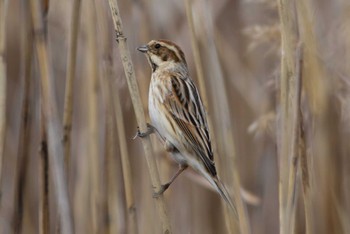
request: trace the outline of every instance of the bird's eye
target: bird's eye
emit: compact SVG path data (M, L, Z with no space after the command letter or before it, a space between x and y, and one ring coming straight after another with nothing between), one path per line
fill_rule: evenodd
M158 42L155 46L156 49L159 49L161 46Z

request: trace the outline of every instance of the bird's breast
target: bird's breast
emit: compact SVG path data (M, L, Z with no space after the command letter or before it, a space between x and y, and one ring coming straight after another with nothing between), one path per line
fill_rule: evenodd
M166 94L166 90L163 83L160 81L156 79L152 78L149 91L149 98L148 102L149 106L149 113L152 124L158 131L163 137L166 137L166 125L167 119L164 107L164 98Z

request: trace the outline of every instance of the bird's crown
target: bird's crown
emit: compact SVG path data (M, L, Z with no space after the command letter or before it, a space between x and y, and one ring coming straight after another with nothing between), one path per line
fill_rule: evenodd
M167 40L162 39L160 40L152 40L146 45L141 46L137 49L141 52L145 53L148 58L151 65L154 70L163 64L170 63L168 62L186 64L185 56L179 46L172 42Z

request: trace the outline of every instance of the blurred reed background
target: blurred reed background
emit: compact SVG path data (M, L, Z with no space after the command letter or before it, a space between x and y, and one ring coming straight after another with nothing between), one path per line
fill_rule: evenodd
M176 42L185 52L190 72L204 98L210 122L218 173L238 205L240 217L239 223L235 223L218 196L205 181L190 170L179 177L161 199L152 199L154 179L166 182L177 169L155 136L151 136L153 148L147 148L151 158L146 158L142 144L147 144L147 139L132 140L138 126L143 127L144 123L137 123L118 47L110 5L116 4L116 0L29 0L0 0L0 233L161 233L167 230L171 233L239 233L330 233L350 233L350 2L346 0L331 1L321 0L290 1L286 0L195 0L173 1L151 0L117 1L123 24L123 34L127 40L145 113L147 113L148 88L151 71L144 56L134 49L152 39L164 38ZM159 172L148 172L153 160L157 161ZM125 44L119 34L120 48Z

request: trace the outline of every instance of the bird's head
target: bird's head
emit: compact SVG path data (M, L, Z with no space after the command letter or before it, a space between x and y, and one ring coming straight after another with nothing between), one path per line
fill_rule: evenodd
M152 40L146 45L144 45L137 48L139 51L145 54L151 66L153 71L154 71L159 67L163 66L164 65L183 65L187 66L184 54L180 48L179 46L172 42L167 40Z

